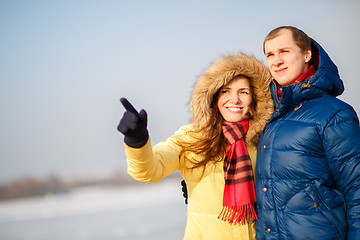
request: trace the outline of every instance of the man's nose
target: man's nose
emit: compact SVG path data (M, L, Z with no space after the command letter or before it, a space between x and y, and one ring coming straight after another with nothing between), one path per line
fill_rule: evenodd
M283 63L283 61L280 55L279 54L275 54L273 60L273 65L278 65Z

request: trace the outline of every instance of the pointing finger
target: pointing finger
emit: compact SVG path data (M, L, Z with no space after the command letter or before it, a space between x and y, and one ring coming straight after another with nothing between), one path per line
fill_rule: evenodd
M121 98L120 101L126 110L136 114L138 114L137 110L133 107L131 103L125 98Z

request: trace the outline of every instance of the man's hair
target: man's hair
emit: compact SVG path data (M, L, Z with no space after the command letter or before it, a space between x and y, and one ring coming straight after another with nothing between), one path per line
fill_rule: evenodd
M301 30L295 27L291 26L282 26L278 27L269 32L269 33L265 38L263 44L263 50L265 54L265 42L269 40L271 40L279 36L281 31L285 29L290 30L292 34L293 38L294 41L299 48L304 52L308 50L311 50L312 42L309 36L306 34Z

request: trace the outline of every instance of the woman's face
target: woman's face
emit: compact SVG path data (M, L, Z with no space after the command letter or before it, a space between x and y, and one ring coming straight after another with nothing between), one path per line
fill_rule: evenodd
M251 90L250 83L248 79L242 76L238 76L232 80L227 84L220 89L219 97L217 104L219 110L225 121L232 122L237 122L249 118L249 114L250 106L252 102L252 95Z

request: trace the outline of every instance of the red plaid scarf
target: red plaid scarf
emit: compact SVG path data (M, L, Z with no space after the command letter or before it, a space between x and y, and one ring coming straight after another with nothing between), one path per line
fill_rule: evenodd
M224 164L225 185L223 199L223 208L218 217L225 221L227 221L231 224L235 222L245 224L245 220L248 221L252 218L252 220L257 219L255 211L255 201L256 203L254 184L254 180L251 162L245 143L243 138L247 131L249 126L247 119L236 123L232 123L224 121L223 126L223 134L225 138L230 145L226 153Z

